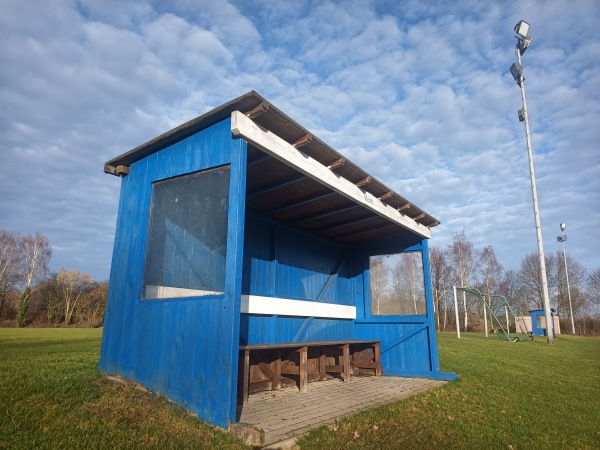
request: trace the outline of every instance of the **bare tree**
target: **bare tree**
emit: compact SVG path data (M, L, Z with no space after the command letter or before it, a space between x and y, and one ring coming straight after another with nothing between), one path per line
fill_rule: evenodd
M57 283L59 284L62 295L62 299L64 310L64 324L67 325L71 322L72 317L78 302L83 295L87 292L94 283L93 279L90 275L75 270L67 271L63 269L58 274L56 278Z
M482 292L488 294L494 294L500 283L503 271L504 270L502 266L498 261L493 248L491 245L486 245L479 254L479 262L481 289Z
M567 256L567 268L569 281L567 285L567 274L565 270L565 264L563 252L558 250L556 254L557 266L557 312L559 316L569 317L571 308L575 319L585 308L585 295L582 293L586 279L586 271L583 265ZM571 305L569 305L569 286L571 297Z
M24 264L24 288L22 296L19 303L19 307L17 317L17 324L20 328L28 310L32 284L48 272L48 264L52 253L47 236L38 232L34 235L26 235L21 240L20 247L21 245Z
M9 232L4 230L0 230L0 318L2 316L6 299L9 293L15 290L22 278L23 273L22 268L20 250L21 252L20 242L21 238L18 234Z
M81 299L75 309L74 318L73 320L77 323L94 327L100 326L103 322L108 289L108 282L107 281L100 283L94 283L90 285L90 289Z
M525 298L529 307L534 307L539 309L543 309L543 290L540 271L539 256L535 253L530 253L522 259L518 278L522 294ZM548 286L550 292L555 292L557 281L557 260L556 255L550 254L545 254L545 262L547 274Z
M442 300L446 298L452 288L451 273L451 268L448 264L446 252L436 247L431 247L429 251L429 255L431 274L432 289L434 304L437 326L437 330L446 329L448 316L448 303ZM443 308L443 319L442 326L440 323L442 310Z
M392 271L392 284L394 300L396 304L396 313L401 314L425 314L423 272L421 260L423 254L416 252L401 253Z
M591 309L596 312L600 314L600 268L595 270L588 276L587 285L587 291L589 296Z
M497 290L499 295L505 298L510 305L519 309L522 314L526 314L530 307L531 306L525 295L523 295L523 290L519 278L519 273L513 270L506 270L499 283Z
M385 294L386 285L388 276L386 265L385 265L383 256L374 256L369 259L370 285L370 289L372 314L376 315L380 315L381 311L381 303Z
M454 240L448 249L450 258L454 268L454 278L456 283L461 287L468 287L472 280L475 272L474 250L473 245L468 239L464 230L453 235ZM466 292L463 291L464 327L466 331L469 323L466 297Z

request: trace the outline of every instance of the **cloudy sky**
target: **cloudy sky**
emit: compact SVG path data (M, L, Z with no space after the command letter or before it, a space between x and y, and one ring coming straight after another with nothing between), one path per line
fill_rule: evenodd
M370 173L443 222L432 230L432 245L444 246L463 228L476 247L492 245L505 268L517 268L524 254L537 250L524 128L516 114L522 103L519 89L507 70L515 59L513 27L521 18L530 22L533 41L523 58L545 249L548 254L561 249L556 241L560 222L567 222L567 253L590 270L600 267L600 2L593 0L509 1L430 1L361 0L349 1L217 0L147 1L96 0L0 0L0 228L23 233L47 233L54 251L50 267L83 270L100 280L108 278L121 180L103 173L103 163L166 131L252 89Z

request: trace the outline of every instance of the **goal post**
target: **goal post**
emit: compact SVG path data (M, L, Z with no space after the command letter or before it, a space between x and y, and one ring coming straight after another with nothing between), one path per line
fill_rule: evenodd
M500 338L512 342L519 341L519 337L510 337L511 327L511 316L514 317L515 335L520 328L528 340L532 339L531 333L527 331L525 324L520 327L516 326L519 319L523 320L510 305L503 296L488 294L483 294L477 289L473 288L453 286L453 292L456 322L457 339L461 337L460 328L460 321L457 292L461 292L465 295L468 294L476 299L483 307L483 317L485 336L489 337L488 322L490 319L492 327L498 333ZM466 303L466 298L462 300Z

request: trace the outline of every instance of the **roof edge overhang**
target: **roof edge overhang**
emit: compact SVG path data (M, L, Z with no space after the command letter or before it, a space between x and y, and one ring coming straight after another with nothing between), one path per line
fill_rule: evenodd
M264 98L254 91L251 91L220 106L161 135L105 163L103 172L114 175L121 175L121 167L128 168L131 164L159 151L184 139L229 117L234 110L250 110L261 104L268 104Z
M431 238L431 233L429 228L404 215L397 210L391 207L373 195L361 189L357 186L344 178L337 175L324 165L302 152L292 145L271 132L263 129L244 114L234 110L231 114L231 127L233 135L241 137L266 153L314 180L338 193L364 208L392 222L425 238Z
M293 147L296 152L298 147L307 145L315 147L318 155L324 155L327 159L354 169L363 176L360 180L347 180L340 175L330 174L339 179L344 179L351 185L359 189L363 196L378 205L383 205L383 210L394 210L393 216L405 218L399 220L417 223L417 229L426 228L428 232L418 235L429 236L429 229L440 224L438 220L380 182L350 161L274 106L253 90L173 129L105 163L104 172L117 176L128 176L130 165L182 140L198 132L230 117L234 111L240 111L248 118L260 121L263 117L271 117L282 127L303 138L292 144L280 138L281 141ZM315 160L322 168L335 170L334 166L324 165ZM275 129L270 134L277 136L280 130ZM253 122L259 130L263 130L259 125ZM370 193L379 192L379 197ZM392 222L400 223L393 219ZM413 229L411 224L408 229Z

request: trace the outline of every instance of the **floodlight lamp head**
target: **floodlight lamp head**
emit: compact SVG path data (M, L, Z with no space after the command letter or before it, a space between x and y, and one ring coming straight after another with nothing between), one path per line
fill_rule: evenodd
M530 24L522 20L515 25L514 30L515 34L520 38L518 39L524 39L522 40L527 39L530 26Z
M519 86L521 86L521 82L523 71L523 67L521 64L517 63L513 63L510 68L510 71L513 77Z
M565 224L567 223L561 223L560 226L561 231L565 231L567 225Z

